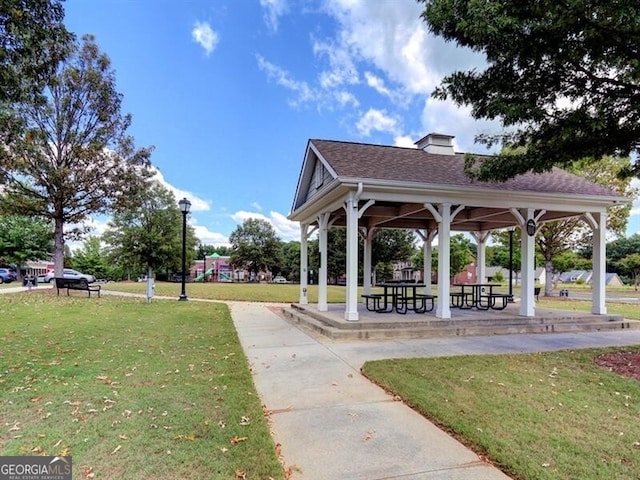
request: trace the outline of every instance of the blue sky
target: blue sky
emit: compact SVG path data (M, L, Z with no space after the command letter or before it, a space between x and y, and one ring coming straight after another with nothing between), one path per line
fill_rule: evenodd
M118 89L123 95L123 113L133 114L133 124L129 131L138 146L156 146L151 159L163 181L179 198L186 197L193 203L190 223L204 244L227 245L230 233L249 216L270 221L282 240L299 240L299 225L287 221L308 139L317 138L408 146L431 131L455 135L456 150L484 152L472 142L477 133L497 130L497 124L470 120L467 109L431 99L430 94L443 76L454 70L482 66L482 58L430 35L420 16L423 5L412 0L66 0L66 27L79 36L93 34L102 51L108 55L116 72ZM628 233L640 233L640 204L636 202ZM95 233L101 233L106 223L94 220Z

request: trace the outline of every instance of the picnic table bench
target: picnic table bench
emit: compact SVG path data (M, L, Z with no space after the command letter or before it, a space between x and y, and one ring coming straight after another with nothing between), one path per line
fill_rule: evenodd
M490 308L494 310L502 310L506 308L512 295L500 293L495 293L491 292L491 293L485 295L481 295L478 303L477 308L483 310L487 310ZM501 300L502 304L498 304L497 300Z
M398 297L398 304L397 313L406 314L407 310L410 309L418 313L432 312L435 306L436 295L424 294L416 294L412 296L402 296Z
M363 294L362 296L365 300L366 309L369 311L379 311L381 307L380 306L380 301L384 295L381 294Z
M100 285L90 285L85 278L75 279L55 277L55 281L57 290L57 296L60 292L60 289L65 289L66 287L68 297L69 295L69 290L76 290L87 291L90 298L92 292L97 292L100 298Z

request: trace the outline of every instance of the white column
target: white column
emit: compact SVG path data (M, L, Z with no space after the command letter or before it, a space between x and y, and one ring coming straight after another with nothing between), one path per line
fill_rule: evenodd
M370 294L372 285L372 245L375 234L375 229L371 228L362 228L364 244L363 255L364 266L363 264L363 294Z
M432 276L432 260L433 262L432 243L438 230L429 231L427 230L422 231L418 229L417 233L423 241L423 282L425 285L424 294L431 295L432 293L432 284L431 280Z
M308 233L308 224L300 224L301 229L300 264L300 290L299 303L302 305L308 305L308 298L307 294L308 288L307 281L308 283L308 245L307 241Z
M318 311L328 311L327 294L327 283L328 269L327 248L328 226L330 215L330 213L323 213L318 217L319 233L319 243L320 265L318 280Z
M472 232L471 234L477 242L476 263L476 278L477 283L484 283L486 275L486 243L489 236L490 232L487 231L483 232Z
M521 301L519 314L522 316L531 317L535 316L535 298L534 294L535 280L535 235L528 235L526 227L526 222L530 220L534 220L534 209L527 209L524 216L525 221L525 225L520 225L521 233Z
M436 317L446 319L451 318L451 314L449 297L450 291L450 234L451 212L451 204L440 204L439 209L440 219L438 227L438 295L437 303Z
M606 304L606 213L596 213L592 215L597 224L597 228L593 228L592 261L593 276L592 277L592 313L604 315L607 313Z
M346 300L345 319L349 321L355 321L359 320L358 309L358 213L358 207L354 192L352 192L345 203L347 231L346 254L347 265L346 272L347 277L346 290Z

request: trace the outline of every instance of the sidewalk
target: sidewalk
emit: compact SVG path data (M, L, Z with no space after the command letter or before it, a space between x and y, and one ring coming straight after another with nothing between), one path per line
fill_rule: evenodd
M284 320L264 305L254 303L228 302L243 347L254 372L254 381L263 402L270 411L275 442L281 444L285 467L293 469L293 480L326 480L330 479L373 480L392 479L415 480L421 479L448 480L509 479L502 472L481 460L478 456L402 403L397 401L360 375L359 369L366 360L404 357L541 351L606 346L620 346L640 343L640 331L628 331L596 333L516 335L380 341L336 342L311 336Z

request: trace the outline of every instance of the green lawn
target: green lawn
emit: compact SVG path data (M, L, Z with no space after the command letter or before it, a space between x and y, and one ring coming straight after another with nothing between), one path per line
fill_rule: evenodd
M296 284L236 283L186 283L186 293L188 297L221 300L248 301L282 303L295 303L299 301L300 286ZM114 282L105 284L103 288L111 290L144 294L146 290L146 283L130 282ZM162 296L179 297L181 290L181 283L156 282L154 291L155 295ZM328 290L328 303L344 303L346 298L346 290L344 286L329 285ZM308 285L308 298L311 303L317 303L317 285Z
M76 479L95 473L95 478L220 478L283 478L283 474L247 364L225 304L155 300L149 305L144 300L109 296L88 299L82 292L56 297L50 289L0 296L0 414L0 455L73 454ZM561 479L640 478L640 391L638 382L624 379L592 363L599 350L539 354L418 359L368 362L362 372L477 450L489 456L517 479ZM186 291L190 298L297 303L300 286L288 284L189 284ZM590 311L591 301L540 297L539 307ZM608 312L640 319L638 305L607 303ZM157 282L155 295L179 298L181 284ZM122 282L104 285L105 289L144 293L145 283ZM329 286L329 302L344 302L345 287ZM309 302L317 302L317 285L309 286Z
M582 350L520 355L469 356L366 362L363 373L478 452L487 456L514 478L523 480L564 479L596 480L607 479L640 479L640 382L620 376L594 364L594 357L607 350Z
M74 478L116 478L139 479L234 479L283 479L283 473L259 398L255 390L249 368L226 305L195 302L157 301L147 304L143 300L108 296L88 299L83 293L57 297L46 290L0 296L0 402L0 455L73 455Z

